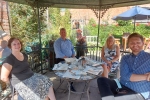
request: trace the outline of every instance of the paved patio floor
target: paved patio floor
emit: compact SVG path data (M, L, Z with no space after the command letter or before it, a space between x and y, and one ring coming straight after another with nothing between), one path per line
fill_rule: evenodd
M63 81L63 82L59 88L60 82L60 78L56 76L53 72L47 72L45 75L49 77L50 77L51 81L53 81L53 85L55 92L56 100L68 100L68 92L67 81ZM90 100L100 100L100 94L98 90L97 83L97 79L95 79L91 81L90 84L90 89L89 87L90 93ZM87 94L86 93L82 94L84 95L78 94L71 93L70 100L88 100ZM84 89L85 84L84 82L80 82L76 83L74 81L73 85L77 92L78 91L83 91ZM11 97L10 97L5 100L11 100ZM17 100L17 96L15 94L15 100Z
M45 74L50 77L50 78L53 82L54 86L54 90L57 90L55 91L56 99L59 100L68 100L68 92L67 87L68 89L67 84L67 83L65 80L58 89L58 87L60 84L60 78L56 76L53 72L50 72ZM100 100L100 96L97 85L97 79L95 79L91 81L90 84L90 100ZM86 93L82 94L84 95L78 94L71 93L70 100L88 100L87 94ZM85 82L81 82L75 83L74 81L73 85L77 92L78 91L82 91L84 90Z

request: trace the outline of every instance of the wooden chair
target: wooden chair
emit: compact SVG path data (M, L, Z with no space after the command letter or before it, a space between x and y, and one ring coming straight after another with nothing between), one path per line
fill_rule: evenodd
M143 50L147 50L150 44L150 38L144 38L144 43Z
M127 39L130 34L131 33L123 33L122 40L123 51L126 51L127 45Z

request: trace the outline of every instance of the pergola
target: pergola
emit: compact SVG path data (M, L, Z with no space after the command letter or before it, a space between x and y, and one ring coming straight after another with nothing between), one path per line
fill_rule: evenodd
M37 8L38 12L38 17L49 7L61 8L65 8L82 9L89 9L93 10L93 11L95 14L98 19L99 17L99 24L100 22L100 18L102 18L105 12L110 8L120 7L129 6L137 5L146 4L150 3L150 0L5 0L5 1L17 3L22 4L29 5L33 7L34 9ZM38 30L39 28L39 35L41 34L40 25L40 21L38 20L39 25ZM99 38L99 28L98 31L98 37L97 41ZM41 43L41 40L40 41ZM98 46L98 43L97 44Z
M111 5L113 7L117 7L130 6L144 4L150 3L150 0L4 0L6 1L22 4L28 4L26 5L30 4L28 5L37 6L33 4L35 4L35 2L38 2L40 8L41 7L50 7L65 8L71 8L86 9L90 7L100 8L98 7L101 6L106 6Z
M33 7L33 8L37 10L38 22L39 39L40 45L41 45L41 32L40 19L40 15L42 15L45 10L49 7L61 8L65 8L80 9L91 9L99 19L99 26L100 24L100 19L109 8L121 7L128 6L132 6L137 5L146 4L150 3L150 0L5 0L5 1L17 3L22 4L29 5ZM98 31L97 46L98 47L99 38L100 28L101 27L98 27ZM40 48L41 51L41 46ZM42 62L42 57L41 60Z

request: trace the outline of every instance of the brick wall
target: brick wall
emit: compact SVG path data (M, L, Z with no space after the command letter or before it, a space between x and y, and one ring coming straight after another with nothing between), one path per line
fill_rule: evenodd
M10 34L9 25L8 15L7 10L7 3L5 1L1 0L0 1L0 23L1 23L4 30L7 34Z
M7 3L5 1L1 0L0 1L0 21L1 27L0 25L0 30L2 30L6 33L7 33L5 36L0 38L0 43L1 41L2 40L8 40L10 37L10 31L9 22L7 8Z

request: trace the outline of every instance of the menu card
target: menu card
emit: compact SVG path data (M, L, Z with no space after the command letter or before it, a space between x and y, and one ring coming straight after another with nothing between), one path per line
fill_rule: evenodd
M65 63L65 64L58 63L60 64L55 64L53 68L53 70L67 70L69 66L67 66L69 65Z
M97 67L85 66L87 67L83 70L86 72L94 75L97 75L103 70L101 66Z
M87 73L83 71L79 70L71 70L72 73L78 76L83 75L81 76L86 75L87 75Z
M64 58L66 62L71 62L69 63L76 61L78 59L74 58Z
M102 65L104 63L98 62L100 63L94 63L92 66L94 67Z

